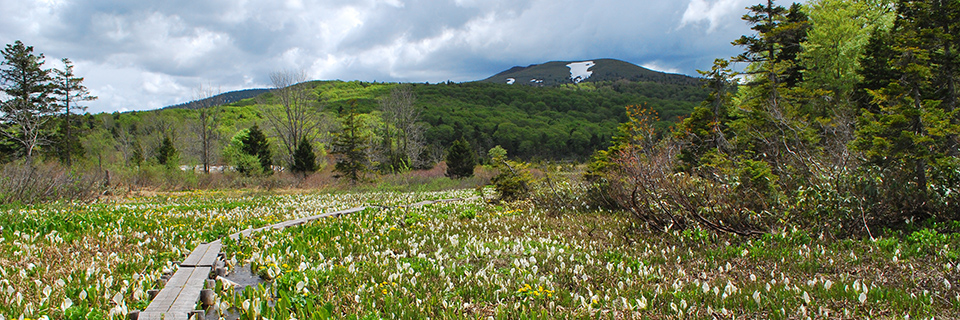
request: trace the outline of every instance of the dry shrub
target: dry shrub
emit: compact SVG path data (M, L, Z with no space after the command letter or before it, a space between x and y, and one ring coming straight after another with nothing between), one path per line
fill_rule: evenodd
M584 174L583 169L579 167L565 168L560 165L552 165L548 164L539 170L533 170L534 177L531 200L536 207L544 210L549 214L555 216L580 212L586 212L608 207L598 202L593 196L596 187L583 179Z
M65 200L84 200L95 198L108 188L109 181L106 174L95 172L86 172L76 171L54 164L43 164L39 166L27 163L11 163L3 166L0 176L0 204L19 203L34 203L46 201Z
M691 228L695 225L718 232L731 233L743 236L762 234L769 228L770 218L766 211L757 209L754 200L756 191L750 188L739 188L735 177L727 178L718 175L710 179L683 172L675 172L680 147L669 141L643 148L633 145L626 145L613 157L614 169L608 175L610 197L629 212L639 225L649 230L660 231Z

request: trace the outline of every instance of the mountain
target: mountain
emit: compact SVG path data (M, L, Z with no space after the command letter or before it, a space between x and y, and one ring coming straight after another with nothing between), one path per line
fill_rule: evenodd
M252 98L271 91L268 89L244 89L246 90L241 90L224 93L208 98L165 107L162 109L197 109L201 107L222 105L234 103L246 99Z
M556 61L531 65L526 67L516 66L479 82L542 86L552 86L585 82L598 82L624 80L639 82L653 82L667 84L700 86L699 79L679 74L672 74L655 71L624 61L613 59L593 59L595 60L572 61Z

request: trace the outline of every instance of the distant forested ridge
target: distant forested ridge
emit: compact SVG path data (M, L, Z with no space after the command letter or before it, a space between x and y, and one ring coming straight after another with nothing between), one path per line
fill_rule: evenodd
M215 95L215 96L180 104L166 107L163 109L172 108L176 108L195 109L215 105L221 105L233 103L241 101L241 100L253 98L262 94L269 92L269 89L246 89L244 90L239 90Z

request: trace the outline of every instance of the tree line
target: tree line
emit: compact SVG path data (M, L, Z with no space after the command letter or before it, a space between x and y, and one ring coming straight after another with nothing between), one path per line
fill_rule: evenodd
M592 165L592 178L611 190L610 201L621 205L654 231L698 224L719 231L750 235L785 222L835 234L872 234L885 229L910 229L921 223L929 226L957 220L960 179L958 140L960 117L957 110L960 38L960 1L923 0L816 0L784 7L770 0L750 7L743 19L755 33L737 38L731 43L744 51L728 59L717 59L710 70L701 71L710 95L679 124L671 137L661 140L651 136L652 115L641 107L628 108L628 120L621 125L613 146L598 154Z

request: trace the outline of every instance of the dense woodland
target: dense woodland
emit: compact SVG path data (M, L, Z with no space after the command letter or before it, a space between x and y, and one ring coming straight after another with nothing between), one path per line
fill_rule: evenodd
M748 236L786 222L852 234L868 234L880 227L905 227L919 220L936 223L957 220L960 119L957 109L960 38L960 2L933 0L817 0L783 7L770 0L750 7L743 19L755 33L731 41L743 54L716 61L711 70L701 70L703 87L671 83L618 81L542 87L481 83L408 84L306 81L302 73L286 71L272 75L274 88L267 94L224 105L211 100L217 94L198 88L196 100L210 103L155 111L79 115L76 108L90 98L66 61L63 70L44 70L43 57L18 41L4 49L3 162L17 164L60 163L80 172L112 172L129 183L177 172L182 164L206 173L219 164L236 167L241 176L269 175L282 168L305 177L312 171L330 169L354 182L371 173L391 173L430 168L445 159L478 159L514 176L493 179L514 186L500 190L539 193L525 163L516 160L569 160L590 162L584 181L574 182L593 207L624 208L653 231L697 225ZM472 149L472 155L449 156L455 141L458 152ZM563 193L547 178L554 199Z

